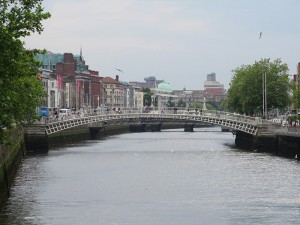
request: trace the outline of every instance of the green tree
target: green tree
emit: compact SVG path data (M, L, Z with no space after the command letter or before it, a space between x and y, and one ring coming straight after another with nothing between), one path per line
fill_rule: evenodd
M172 98L170 97L167 102L166 105L168 107L173 107L176 105L174 104L176 103L172 102Z
M179 100L177 105L179 106L177 107L185 108L186 107L186 103L181 99Z
M202 109L203 105L202 103L198 102L194 102L190 104L189 107L192 108L197 109L195 108L199 109Z
M33 33L41 33L43 30L42 21L50 17L50 13L44 13L41 0L0 0L0 86L0 143L3 138L3 129L13 127L15 124L28 118L32 118L36 116L36 107L40 105L40 100L43 95L43 90L42 83L37 78L37 63L33 58L40 51L36 50L25 50L24 43L21 39L26 37Z
M143 91L144 92L143 105L146 106L151 106L151 102L152 100L151 96L155 95L154 94L149 88L143 88L142 92Z
M203 104L199 102L193 102L192 104L191 102L190 108L195 109L199 109L199 110L203 108ZM206 104L205 104L207 109L210 110L212 110L216 109L210 102L206 102Z
M256 62L252 65L244 65L235 69L227 95L226 103L225 107L230 110L241 113L245 113L249 115L262 113L263 97L263 74L266 73L267 106L268 110L277 108L282 109L289 105L289 93L290 87L288 77L288 68L287 64L283 64L280 59L277 59L272 62L268 59L261 59L260 61Z
M300 105L300 93L299 86L293 79L290 83L292 91L292 93L291 100L293 109L299 109Z

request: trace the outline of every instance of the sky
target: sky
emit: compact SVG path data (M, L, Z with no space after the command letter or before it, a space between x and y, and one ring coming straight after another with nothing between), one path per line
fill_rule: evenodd
M244 65L252 64L263 58L270 58L272 61L279 58L289 66L289 74L296 74L297 64L300 60L300 32L299 28L300 14L300 0L108 0L44 0L43 6L46 11L51 13L51 18L43 22L44 30L41 35L35 34L25 39L25 48L31 48L45 49L54 53L67 53L80 54L81 47L84 59L91 70L99 71L100 76L120 76L120 80L125 82L134 81L143 82L145 77L154 76L158 79L170 83L174 90L181 90L185 88L189 90L203 90L204 82L207 78L207 74L216 73L217 80L228 90L233 74L232 70ZM261 31L262 38L258 39ZM121 69L123 73L117 70Z

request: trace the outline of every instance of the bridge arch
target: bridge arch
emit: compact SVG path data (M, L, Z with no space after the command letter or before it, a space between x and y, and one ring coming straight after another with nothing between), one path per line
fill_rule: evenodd
M83 125L87 125L93 127L103 127L111 125L122 124L148 124L169 122L170 123L181 123L204 124L210 124L217 125L230 128L230 129L237 130L254 135L257 133L258 127L262 122L254 119L256 118L249 117L230 115L222 115L208 116L204 115L188 114L172 114L138 113L127 113L125 114L108 114L91 116L80 118L78 118L50 123L45 124L45 131L47 135L75 127Z

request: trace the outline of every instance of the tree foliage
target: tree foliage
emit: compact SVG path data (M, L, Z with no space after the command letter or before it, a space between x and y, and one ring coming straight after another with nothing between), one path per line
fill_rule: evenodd
M142 90L144 94L143 103L144 106L151 106L151 100L152 102L151 96L155 94L148 88L143 88L143 90Z
M299 109L300 105L300 92L298 82L295 82L293 79L290 83L293 95L291 96L291 100L293 109Z
M177 107L184 108L186 107L186 103L181 99L180 99L177 104L179 106Z
M290 88L288 76L288 68L287 64L283 64L280 59L277 59L272 62L268 59L261 59L260 61L256 62L252 65L244 65L235 69L227 95L226 104L226 108L233 111L250 115L257 114L262 114L263 96L263 74L266 73L267 106L269 110L277 108L282 109L288 106L289 102L289 94Z
M203 109L203 103L198 102L194 102L190 104L190 108L195 109ZM213 110L218 109L212 105L211 102L206 102L205 105L208 111L209 110Z
M170 97L167 102L166 105L166 107L175 107L175 103L173 102L171 97Z
M44 12L42 6L42 0L0 0L0 86L0 133L2 129L11 127L16 123L36 115L36 108L40 103L41 96L43 96L43 90L42 83L37 78L37 63L34 59L34 55L41 51L37 50L28 50L24 48L24 43L21 39L33 33L41 33L43 30L42 21L50 17L50 14Z

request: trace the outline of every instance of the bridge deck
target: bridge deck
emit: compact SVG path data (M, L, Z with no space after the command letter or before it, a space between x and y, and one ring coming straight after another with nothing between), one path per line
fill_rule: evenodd
M262 121L256 118L243 116L239 116L224 114L213 115L179 114L171 114L149 113L128 113L120 114L116 113L114 114L110 114L94 115L85 117L66 120L48 123L45 124L45 128L46 134L50 134L74 127L87 124L98 124L98 126L105 126L117 124L138 124L161 123L165 122L178 123L211 124L227 127L234 130L239 130L251 134L255 135L259 127L262 123Z
M86 125L96 127L102 127L117 124L145 124L170 122L175 123L211 124L218 125L234 130L237 130L254 135L278 135L296 137L300 137L300 128L284 127L278 124L275 124L257 117L251 117L224 112L212 113L216 111L211 111L207 113L200 114L194 113L183 113L179 114L169 113L167 114L155 112L145 113L140 113L136 112L102 114L96 115L89 115L81 117L56 121L44 120L40 121L35 127L27 128L25 133L30 134L48 135L64 130L83 125Z

